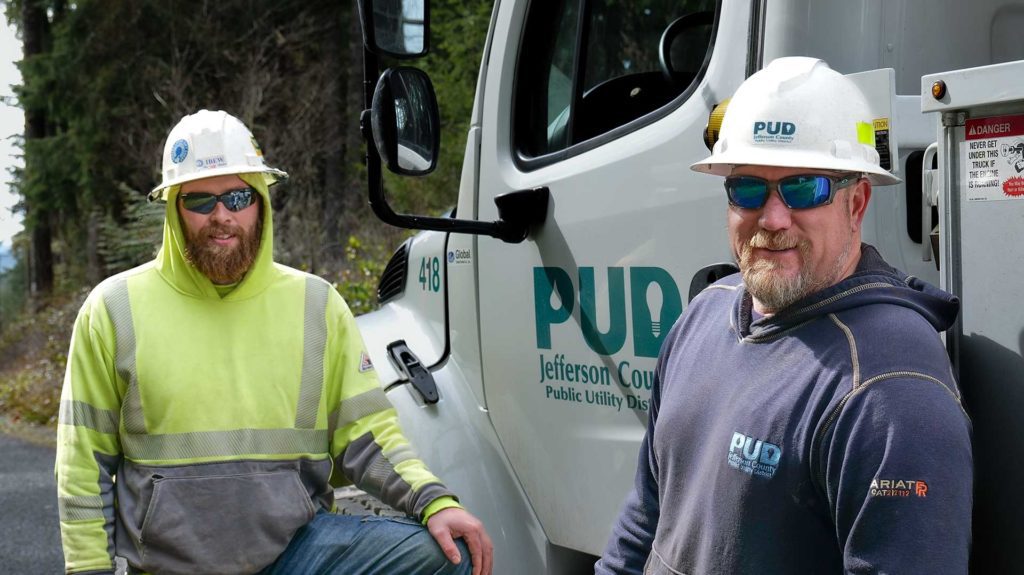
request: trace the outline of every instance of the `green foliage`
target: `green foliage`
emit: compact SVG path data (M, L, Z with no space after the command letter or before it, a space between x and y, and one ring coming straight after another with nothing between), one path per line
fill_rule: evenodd
M20 259L15 261L15 266L0 272L0 338L6 332L14 317L20 314L25 302L26 284L25 280L26 274L25 263ZM5 263L10 264L11 260L5 255ZM0 366L5 365L1 361Z
M27 208L26 225L30 231L43 217L54 226L54 244L60 246L57 281L96 276L136 259L137 246L122 248L86 240L96 232L80 223L85 219L125 224L130 203L139 199L123 193L124 188L147 191L159 182L163 139L178 119L201 108L223 109L243 119L260 141L270 163L289 172L293 178L277 192L277 210L304 214L303 226L316 232L280 236L300 243L281 251L296 258L285 262L299 267L335 232L325 219L312 219L310 198L323 197L327 171L346 169L337 162L341 134L356 133L357 112L344 113L344 84L339 78L361 70L359 61L345 54L347 26L353 16L351 2L284 0L271 3L256 0L184 1L37 0L48 9L48 34L44 50L20 63L24 80L17 93L23 107L45 117L45 132L24 142L25 165L15 185ZM8 4L8 14L21 26L19 3ZM109 253L116 261L101 261Z
M365 244L355 236L349 236L345 251L345 258L348 265L340 274L340 281L336 284L336 288L345 300L355 316L372 311L378 307L377 300L377 284L389 258L388 252L381 245Z
M113 274L143 264L153 258L161 242L165 208L165 204L151 203L144 200L144 194L122 185L119 190L122 195L125 208L122 223L108 214L99 225L100 235L98 249L105 263L107 274Z
M68 344L77 312L87 294L87 290L83 290L71 297L50 306L39 314L25 313L7 325L0 335L0 392L0 412L14 420L38 424L55 425L58 416L60 392L66 365Z

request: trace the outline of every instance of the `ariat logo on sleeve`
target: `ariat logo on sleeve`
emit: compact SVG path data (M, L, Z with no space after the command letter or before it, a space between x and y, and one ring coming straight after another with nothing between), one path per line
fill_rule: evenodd
M912 495L919 497L927 497L928 487L927 483L922 480L907 480L877 479L871 480L870 489L870 496L875 497L909 497Z
M747 436L735 431L730 443L728 455L728 462L731 467L745 473L761 477L772 478L777 470L782 456L782 451L780 447L774 444Z
M361 353L359 371L360 373L364 373L375 369L367 353L364 351Z

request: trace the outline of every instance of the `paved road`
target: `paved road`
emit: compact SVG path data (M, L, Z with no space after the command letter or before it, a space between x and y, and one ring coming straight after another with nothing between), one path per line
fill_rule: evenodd
M53 474L54 452L52 448L38 446L8 435L0 434L0 571L13 574L56 575L65 572L60 545L59 524Z

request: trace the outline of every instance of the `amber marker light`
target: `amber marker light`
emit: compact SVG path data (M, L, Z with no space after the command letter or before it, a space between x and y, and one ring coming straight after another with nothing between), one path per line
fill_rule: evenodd
M947 89L944 81L938 80L933 83L931 87L931 93L933 97L937 100L941 100L946 94Z

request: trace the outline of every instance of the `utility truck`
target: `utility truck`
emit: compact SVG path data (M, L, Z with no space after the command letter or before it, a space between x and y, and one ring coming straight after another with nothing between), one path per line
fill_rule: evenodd
M966 186L995 190L997 176L953 167L969 160L971 112L955 107L967 89L974 95L964 106L978 106L996 88L995 75L955 74L946 80L947 92L934 97L922 75L1024 59L1024 5L998 0L748 0L496 0L484 50L466 145L457 205L449 218L394 213L382 188L381 167L410 176L427 174L438 161L439 122L433 89L424 72L401 65L380 72L381 61L421 57L429 47L428 0L359 0L365 44L366 108L363 117L371 206L386 223L424 231L400 245L379 282L380 309L357 320L383 385L418 453L486 525L495 543L496 574L587 574L603 548L634 474L659 346L693 294L734 269L726 237L726 202L720 179L691 171L689 165L706 156L724 103L744 79L777 56L815 56L859 81L877 112L873 130L882 165L904 180L898 185L876 187L864 225L865 236L893 265L964 297L962 322L946 336L975 425L977 487L973 568L976 573L1017 572L1012 552L1024 542L1018 449L1024 401L1024 307L1008 299L1022 292L1024 200L944 202ZM1013 114L1024 91L1002 71L1002 103L982 111L996 115ZM1013 115L1016 140L1000 132L992 150L1007 149L1024 169L1024 125ZM984 297L990 281L999 281L998 302ZM968 225L986 245L968 245ZM996 317L1001 322L998 333L986 331Z

